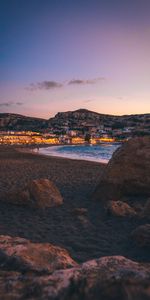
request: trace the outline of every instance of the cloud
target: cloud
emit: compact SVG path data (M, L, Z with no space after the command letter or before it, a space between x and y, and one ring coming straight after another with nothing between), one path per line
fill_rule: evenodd
M64 85L63 84L55 81L41 81L43 82L31 83L30 85L27 89L31 91L37 90L41 89L39 90L47 90L56 88L60 88Z
M103 81L106 79L103 77L97 77L99 78L89 79L74 79L67 81L62 82L52 81L43 81L35 83L31 83L26 89L30 91L43 90L49 90L57 88L61 88L65 86L74 85L81 85L96 84L98 82Z
M84 80L82 79L74 79L68 82L68 85L84 85L91 84L95 84L100 81L104 81L106 79L104 77L101 77L97 78Z
M5 106L3 107L8 107L13 105L13 102L2 102L4 103L0 103L0 106L2 107Z
M19 106L24 104L22 103L24 102L16 102L15 104Z
M94 99L90 99L89 100L85 100L82 102L86 103L89 103L95 101Z
M23 102L14 102L8 101L10 102L6 102L0 103L0 107L9 107L15 105L19 105L17 106L22 105L23 105Z

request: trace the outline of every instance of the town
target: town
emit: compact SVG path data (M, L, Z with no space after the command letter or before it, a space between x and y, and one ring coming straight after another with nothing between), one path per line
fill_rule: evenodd
M116 129L112 130L111 128L100 128L102 129L93 127L85 131L85 133L78 131L70 129L66 129L66 132L60 133L54 133L55 131L46 132L40 133L42 132L24 131L0 131L0 144L11 145L15 144L18 145L22 144L25 145L32 145L37 144L41 145L43 144L47 145L49 144L53 145L58 144L83 144L87 143L94 144L114 142L119 142L128 140L131 136L133 132L133 128ZM63 130L64 132L64 127Z
M50 144L54 145L61 144L85 144L83 143L97 144L103 142L114 142L117 140L113 137L109 136L105 134L101 136L97 135L93 135L91 136L88 134L84 136L82 135L78 136L74 131L71 131L67 134L63 135L59 135L46 133L30 132L15 132L12 131L8 132L0 132L0 144L9 145L14 145L12 144L21 145L19 144L28 145L33 145L37 144L41 145L43 144L47 145Z
M55 117L48 120L21 116L22 115L4 114L0 114L0 144L11 145L15 144L18 145L42 145L73 144L83 144L87 143L94 144L126 141L132 137L139 136L150 135L150 114L140 115L116 116L104 115L82 109L71 112L58 113Z

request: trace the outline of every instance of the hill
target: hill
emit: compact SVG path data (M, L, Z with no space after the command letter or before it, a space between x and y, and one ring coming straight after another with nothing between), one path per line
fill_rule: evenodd
M18 131L35 130L39 130L45 127L46 125L46 120L38 118L23 116L23 115L7 113L1 113L0 116L0 130L3 131L13 130Z
M89 127L97 127L102 126L115 128L132 127L139 129L150 128L150 114L144 114L128 115L118 116L114 115L102 114L84 109L79 109L79 110L64 112L58 112L54 117L47 120L39 118L27 117L22 115L7 113L0 113L0 131L14 130L18 131L31 130L40 130L42 131L46 129L62 131L67 128L74 130L83 130Z
M98 127L102 126L107 127L111 127L115 129L119 128L128 127L141 128L145 128L150 127L150 114L125 115L121 116L102 114L84 109L78 109L80 110L57 113L55 117L48 120L48 127L51 127L59 130L67 127L72 129L74 130L83 129L89 127Z

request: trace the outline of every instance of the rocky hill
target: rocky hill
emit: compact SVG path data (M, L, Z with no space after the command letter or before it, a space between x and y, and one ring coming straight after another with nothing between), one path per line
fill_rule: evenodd
M22 115L17 114L5 113L1 113L0 116L0 129L1 131L14 130L18 131L31 130L38 130L44 128L46 125L46 120L38 118L31 117L27 117Z
M103 114L98 113L84 109L78 109L80 110L57 113L55 117L48 120L48 127L53 127L51 128L57 129L70 128L74 130L81 130L90 127L98 127L102 126L106 127L110 127L113 129L115 129L127 127L133 127L136 129L142 129L149 128L150 131L150 114L129 115L119 116Z
M55 117L50 119L49 120L49 124L56 125L54 124L59 124L63 126L66 125L72 126L76 126L83 125L100 125L100 123L110 123L108 122L117 120L117 117L115 116L103 114L101 114L91 111L84 109L80 109L75 111L61 112L57 113Z
M5 113L0 114L0 130L35 130L50 129L54 129L59 130L64 128L77 129L82 129L87 127L98 126L104 125L105 127L109 126L115 128L131 127L140 128L150 128L150 114L126 115L122 116L118 116L103 114L98 113L84 109L80 109L75 111L61 112L57 113L54 117L47 120L19 115L15 114Z

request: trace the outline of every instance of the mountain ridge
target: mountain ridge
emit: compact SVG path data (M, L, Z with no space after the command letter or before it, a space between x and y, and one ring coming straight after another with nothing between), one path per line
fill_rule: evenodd
M121 115L114 115L104 114L92 111L85 109L81 108L73 111L59 112L53 117L46 119L36 117L26 116L20 114L8 113L0 113L0 130L21 130L19 131L28 130L42 130L55 127L57 128L67 126L75 128L80 126L82 127L88 125L98 126L104 124L110 126L112 126L114 122L120 122L125 124L128 126L134 123L141 123L145 124L150 122L150 113L141 114Z

